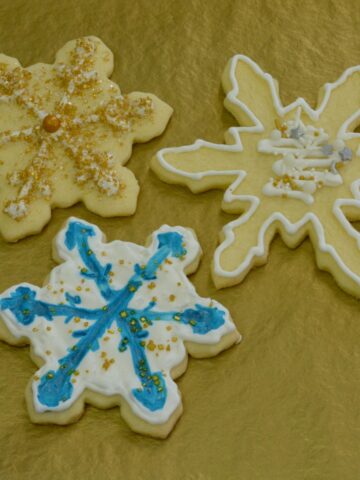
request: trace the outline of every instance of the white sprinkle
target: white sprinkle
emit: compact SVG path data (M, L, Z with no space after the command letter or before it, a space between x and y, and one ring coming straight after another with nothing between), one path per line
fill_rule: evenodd
M71 95L75 90L75 85L73 80L72 79L69 83L67 90Z
M28 195L32 188L33 184L33 178L30 178L23 186L20 191L19 196L19 198L24 198Z
M18 202L11 202L4 210L4 212L14 219L20 218L26 215L28 210L27 206L23 199Z
M114 195L118 192L119 188L119 182L116 180L111 181L101 178L103 179L99 179L98 184L99 187L106 192L107 195L110 196Z

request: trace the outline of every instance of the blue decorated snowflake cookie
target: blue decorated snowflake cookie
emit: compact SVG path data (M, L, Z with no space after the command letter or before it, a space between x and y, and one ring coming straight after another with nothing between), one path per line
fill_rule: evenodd
M199 297L186 275L195 271L202 251L191 229L163 226L152 235L150 245L145 247L122 241L105 242L104 235L96 226L71 217L55 239L55 258L60 264L52 270L47 283L41 288L27 284L20 284L5 291L0 297L0 337L14 344L31 343L32 357L39 367L27 389L27 401L31 419L36 422L65 424L77 420L83 412L85 402L103 408L119 405L123 417L134 431L161 437L167 436L182 412L181 396L174 379L186 370L187 352L196 357L213 356L241 339L227 309L214 300Z

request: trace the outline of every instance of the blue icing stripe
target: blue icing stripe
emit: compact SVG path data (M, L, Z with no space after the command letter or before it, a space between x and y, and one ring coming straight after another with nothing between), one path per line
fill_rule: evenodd
M188 324L191 326L194 333L203 335L209 332L209 331L217 329L225 323L224 316L225 316L225 312L215 307L205 307L197 304L195 309L188 309L184 311L181 315L181 320L184 324Z
M225 322L225 312L216 307L206 307L199 304L196 304L194 309L187 309L182 312L171 311L167 312L157 312L150 309L144 310L140 315L144 314L144 317L147 322L160 321L174 321L188 325L191 327L194 333L203 335L222 326Z
M117 318L117 323L123 334L121 342L119 346L119 351L124 351L129 347L131 354L136 375L140 379L142 387L132 390L133 394L138 401L151 411L161 410L166 403L166 386L163 376L160 372L152 373L145 354L145 350L141 343L144 337L148 332L143 330L139 321L132 317L132 313L123 311L123 317Z
M46 309L33 308L37 302L35 301L36 293L27 287L18 287L16 290L10 293L10 297L0 300L0 304L1 310L10 310L15 316L18 322L24 325L30 325L34 320L36 315L40 315L46 317L44 318L51 319Z
M100 292L105 299L108 300L112 297L115 292L110 286L108 280L108 276L112 266L113 265L109 264L102 266L91 249L88 242L88 238L96 235L94 227L77 221L70 222L65 236L65 245L70 251L77 247L86 268L82 269L82 275L88 278L94 279Z
M15 291L11 292L10 297L0 300L0 304L1 310L10 310L20 324L29 325L35 320L36 316L43 317L49 321L51 321L57 316L66 316L68 320L76 316L93 321L97 317L96 310L92 310L74 306L70 302L70 305L53 304L41 301L42 300L36 300L36 292L28 287L20 286Z
M84 265L78 274L94 281L105 302L101 308L89 309L81 307L81 296L65 293L66 304L52 304L36 299L36 291L24 286L20 286L10 293L10 297L0 300L1 310L10 310L18 322L24 325L30 325L38 316L52 322L56 317L65 317L65 324L75 317L91 321L89 328L73 332L72 337L77 340L69 350L67 354L58 361L59 365L58 370L50 370L41 377L37 393L39 402L51 409L72 398L73 390L72 378L82 361L90 353L99 349L99 343L107 330L115 323L118 328L120 339L118 348L119 352L130 351L134 372L141 386L132 390L133 397L149 411L161 410L165 406L167 395L166 383L161 372L152 372L146 355L144 339L150 334L144 327L142 321L149 325L156 321L179 322L190 327L194 333L202 335L218 328L224 324L225 311L215 307L207 307L197 304L193 307L180 311L159 312L154 310L156 303L152 301L143 309L131 309L128 305L144 282L155 279L157 270L168 257L180 258L186 255L183 236L176 231L157 234L158 245L155 252L144 266L135 265L133 274L126 285L118 291L110 287L109 278L111 264L102 265L90 247L88 239L96 236L95 228L79 221L71 221L68 226L65 236L65 245L68 250L77 249Z

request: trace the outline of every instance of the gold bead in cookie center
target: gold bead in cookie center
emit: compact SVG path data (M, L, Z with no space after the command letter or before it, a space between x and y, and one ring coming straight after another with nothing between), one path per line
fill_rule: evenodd
M50 115L49 113L43 120L42 126L46 132L47 131L49 133L53 133L57 131L60 127L60 120L54 115Z

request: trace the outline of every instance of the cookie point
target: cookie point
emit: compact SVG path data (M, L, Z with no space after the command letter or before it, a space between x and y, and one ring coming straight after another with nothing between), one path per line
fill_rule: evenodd
M57 131L60 127L60 120L54 115L47 115L43 120L42 126L46 132L47 131L49 133L53 133Z

